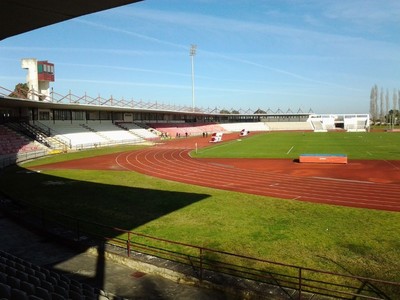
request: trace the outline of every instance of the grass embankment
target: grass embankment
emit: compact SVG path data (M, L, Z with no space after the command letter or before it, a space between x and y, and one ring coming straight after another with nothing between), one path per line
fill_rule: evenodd
M396 213L299 202L230 192L167 181L132 172L120 171L60 170L29 172L24 167L59 161L128 150L127 148L109 148L55 156L31 162L20 167L9 167L1 177L0 189L13 197L83 219L171 240L289 264L400 282L400 214ZM360 153L365 152L364 157L383 159L385 153L391 159L399 158L399 151L395 146L396 140L386 140L386 133L380 136L356 133L352 136L337 134L312 134L270 133L264 136L254 136L240 142L229 143L228 151L221 151L225 144L218 144L215 150L225 157L236 155L248 157L249 152L262 152L269 157L280 157L294 145L290 154L294 157L303 152L325 153L330 149L329 153L346 153L352 157L361 158ZM338 139L344 141L340 147L336 145ZM388 134L389 139L399 137Z

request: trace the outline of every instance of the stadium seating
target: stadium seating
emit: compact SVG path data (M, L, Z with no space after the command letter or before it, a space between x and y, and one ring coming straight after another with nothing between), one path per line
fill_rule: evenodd
M308 122L306 121L304 122L267 122L266 124L270 129L272 131L312 131L313 129L312 125Z
M102 121L101 123L97 121L87 121L87 123L81 125L103 137L109 141L121 143L133 141L133 142L142 141L143 139L138 136L133 134L127 130L121 128L117 126L110 121Z
M70 145L73 147L78 145L87 144L96 144L107 143L108 141L104 138L91 131L88 129L82 127L79 123L74 123L61 121L59 122L42 122L51 129L51 135L57 137L59 136L64 137L70 140Z
M124 128L133 134L147 140L155 140L159 139L159 137L155 130L152 130L144 128L134 123L118 123L118 125Z
M213 123L149 123L148 126L158 131L164 133L169 135L167 136L174 137L179 136L183 137L187 134L190 136L197 136L201 135L206 132L210 133L215 132L226 131L223 127L217 124Z
M324 126L322 122L319 120L311 120L311 123L313 127L315 132L327 132L327 130Z
M3 125L0 125L0 155L23 153L36 151L44 149L45 147L40 145L40 144L25 137L10 129Z
M364 132L368 131L370 126L369 119L370 118L369 114L341 114L337 115L324 114L320 115L310 115L308 120L312 125L315 132L322 132L344 130L350 132Z
M70 142L70 146L73 147L100 146L105 145L129 143L134 143L143 142L142 138L127 131L115 125L110 121L102 121L101 123L98 121L59 121L55 122L49 121L40 121L46 126L51 129L51 134L56 137L58 136L63 139L67 138Z
M71 279L63 275L42 267L33 264L4 251L0 250L0 299L32 300L37 299L53 300L56 299L88 300L101 299L121 299L108 294L104 291Z
M354 120L353 122L349 122L349 123L345 125L345 129L350 132L365 132L366 130L367 124L366 120Z
M225 130L223 131L235 132L239 132L244 129L251 132L256 131L268 131L271 129L263 122L250 122L246 123L224 123L219 125Z

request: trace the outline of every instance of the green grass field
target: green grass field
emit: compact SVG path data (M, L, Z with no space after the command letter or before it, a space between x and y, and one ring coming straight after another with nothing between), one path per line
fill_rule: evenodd
M381 159L400 160L400 133L375 132L369 133L342 133L286 132L281 133L277 132L273 132L265 134L257 134L218 145L214 147L203 148L198 150L197 155L193 152L192 156L203 157L262 158L288 158L293 159L304 153L343 154L347 154L349 159Z
M135 148L120 147L103 149L59 155L8 168L1 176L0 189L15 198L91 221L151 235L162 238L289 264L400 282L400 213L316 204L236 193L167 181L131 172L117 171L65 170L44 171L40 173L26 171L26 167L48 163L127 150ZM376 133L329 134L299 133L270 133L263 135L254 135L239 142L234 141L199 150L198 155L212 157L282 157L295 158L302 153L345 153L351 158L386 159L400 159L400 134Z

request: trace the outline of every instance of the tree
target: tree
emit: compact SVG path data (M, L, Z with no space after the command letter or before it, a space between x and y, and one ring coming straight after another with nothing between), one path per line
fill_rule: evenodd
M253 113L256 114L265 114L267 113L263 110L259 108Z
M400 112L397 110L391 109L388 113L387 118L388 122L390 125L394 125L398 122L400 114Z
M400 111L400 90L398 90L398 105Z
M377 87L375 84L375 86L371 88L370 99L370 114L373 121L376 121L378 117L377 108Z
M226 109L222 109L220 112L220 114L230 114L230 111Z
M384 94L383 87L381 87L380 96L380 121L383 122L385 117L384 104Z
M10 97L19 98L28 99L29 88L27 84L25 83L18 83L15 87L14 91L9 95Z
M374 86L375 92L375 100L374 98L375 104L374 103L375 108L375 119L376 121L379 117L378 102L378 87L375 83L375 88Z
M387 115L390 109L389 100L389 91L387 88L385 98L386 106L385 115Z

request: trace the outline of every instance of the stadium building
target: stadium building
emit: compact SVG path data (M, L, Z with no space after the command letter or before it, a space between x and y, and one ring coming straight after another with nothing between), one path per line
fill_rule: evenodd
M222 132L259 131L313 131L317 132L338 131L365 131L369 129L369 114L364 114L316 114L311 111L305 113L299 109L295 114L290 108L287 112L280 111L262 110L251 111L235 110L231 112L225 109L206 109L144 102L140 101L98 97L78 96L71 93L64 95L56 93L50 86L50 82L55 80L54 64L47 61L38 61L34 59L22 59L22 68L28 70L26 86L28 90L11 90L0 86L0 123L4 138L0 150L0 155L5 156L37 149L46 154L53 151L64 151L128 143L139 143L166 138L200 135L204 133ZM16 141L15 146L11 141L16 139L11 136L18 136L27 141L28 146L23 141Z
M369 131L369 114L315 114L311 109L304 113L300 108L297 112L289 111L237 110L229 111L217 108L205 109L196 107L169 105L132 100L96 97L88 95L59 94L50 87L50 82L55 80L54 64L45 60L41 61L31 58L22 60L21 66L28 71L26 83L28 90L13 90L9 87L0 87L0 169L17 162L55 153L116 145L150 143L165 139L217 133L221 136L225 132L249 133L256 131L303 131L317 132L340 131ZM2 19L0 40L27 31L89 13L138 1L133 0L82 1L76 0L55 2L50 0L34 1L30 5L13 0L2 2L0 8L8 15ZM48 284L49 291L59 286L60 295L67 288L71 293L63 298L75 299L118 299L95 293L93 288L79 284L79 290L65 277L52 272L56 281ZM24 285L27 291L17 288L13 289L13 299L28 299L28 290L46 286L47 279L40 278L47 268L42 268L40 272L28 268L31 264L0 250L0 258L9 265L20 266L37 275L37 284ZM22 5L25 15L30 15L30 22L18 22ZM42 297L37 299L51 299L47 291ZM52 7L52 9L43 14L43 7ZM0 290L5 294L12 295L10 290ZM10 287L0 282L0 287ZM8 266L7 271L14 272Z
M39 61L33 58L22 60L21 67L27 70L26 91L14 91L7 87L0 87L0 127L3 138L0 147L0 157L20 155L18 153L40 150L43 154L61 150L65 151L125 143L139 143L167 137L172 138L182 135L198 135L220 131L234 132L247 131L266 131L285 130L314 131L318 132L331 130L366 131L369 127L369 114L355 115L316 115L311 109L306 113L300 109L296 112L289 110L285 112L279 109L274 112L269 109L265 111L259 109L255 111L238 109L230 111L217 108L205 109L186 106L180 106L121 99L94 97L88 95L58 94L49 86L55 79L54 64L45 60ZM49 0L42 0L33 2L30 6L23 5L18 1L7 1L1 4L2 12L6 12L1 19L0 40L11 36L83 15L131 3L137 2L137 0L112 0L100 2L92 1L85 3L75 0L67 4L61 3L55 4ZM22 9L31 16L29 22L25 22L20 13ZM45 7L53 7L45 15L42 14Z
M15 97L9 96L14 92L4 88L0 88L0 120L2 128L14 131L52 149L77 149L95 147L121 143L135 143L167 137L173 138L185 133L192 135L200 135L204 132L224 131L229 132L239 132L244 129L251 131L275 131L280 130L291 131L310 131L321 132L342 130L347 131L366 131L369 127L369 114L359 114L320 115L309 112L305 113L300 110L294 114L291 110L287 112L258 111L236 111L232 113L217 108L213 109L205 109L180 106L175 106L131 100L106 99L99 97L94 98L87 95L77 96L70 93L66 95L60 95L49 88L38 91L33 89L29 90L26 97L20 96ZM33 86L49 86L47 82L40 80L38 84L27 83ZM35 76L27 75L30 79Z

